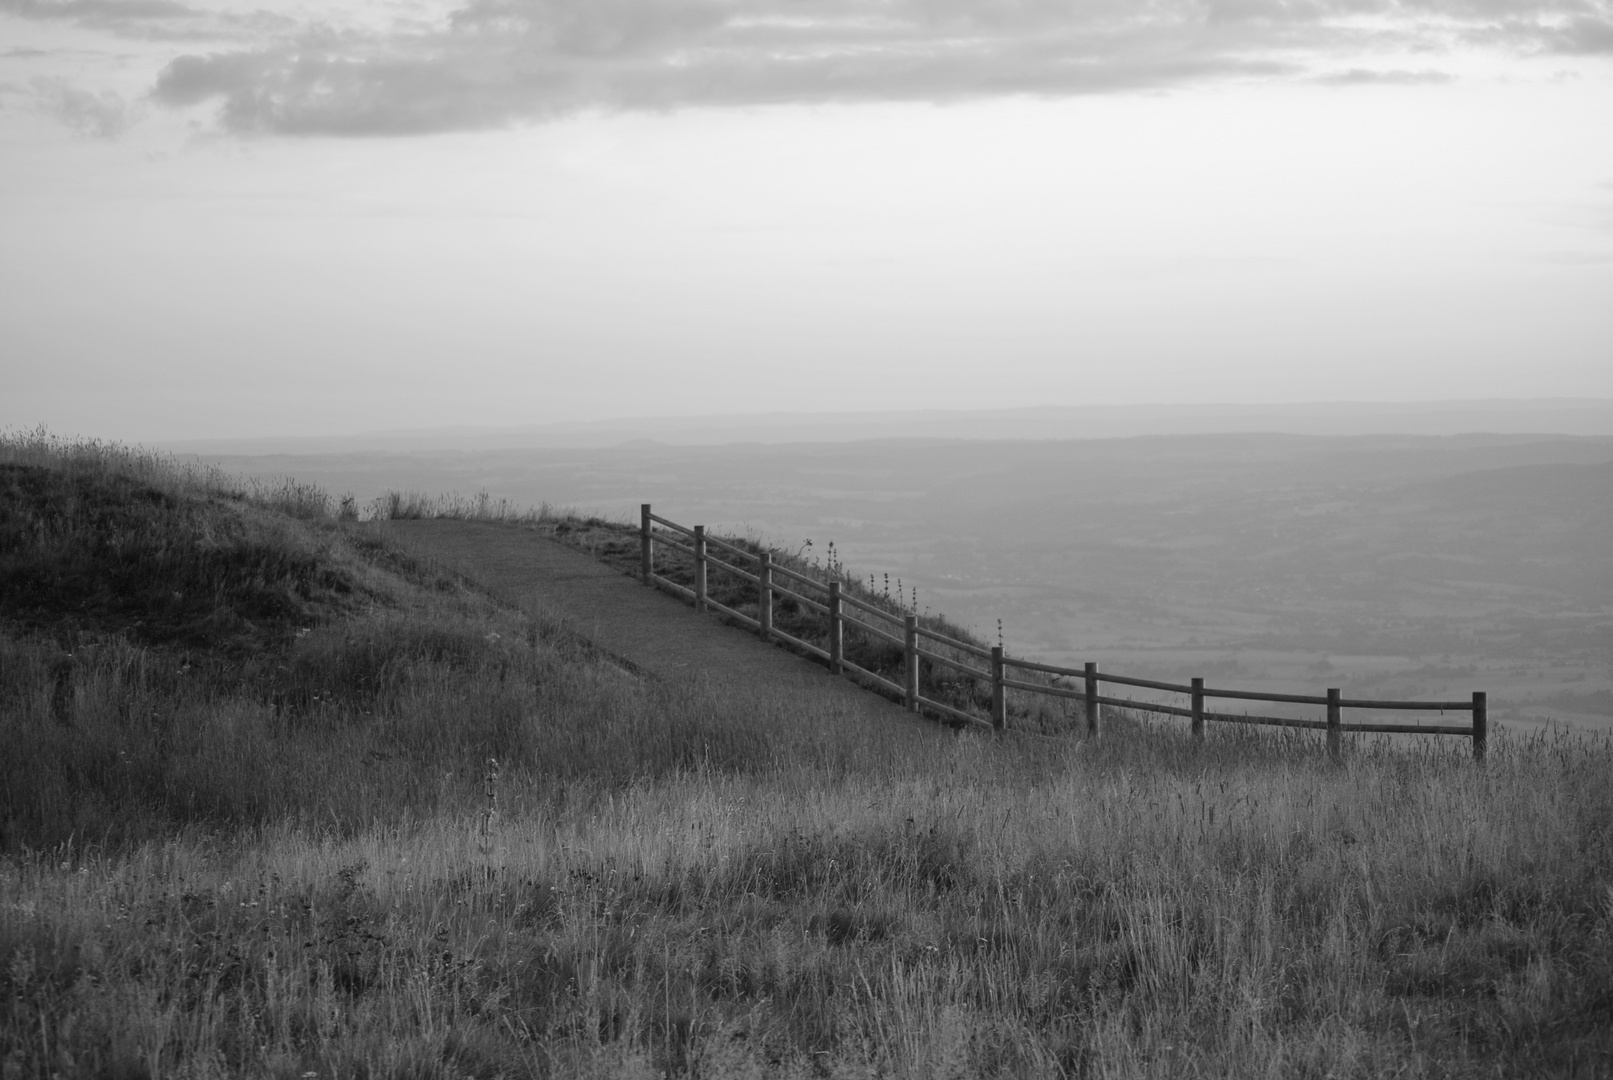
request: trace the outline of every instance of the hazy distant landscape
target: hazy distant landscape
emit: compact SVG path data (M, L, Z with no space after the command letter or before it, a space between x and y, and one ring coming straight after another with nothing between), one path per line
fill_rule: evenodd
M1211 434L1081 440L904 439L697 446L642 441L604 448L559 447L207 456L243 473L296 476L368 500L389 489L490 494L525 506L548 503L627 519L644 500L674 520L720 527L821 553L831 540L852 570L918 587L919 607L943 612L993 638L1000 617L1009 650L1061 662L1096 659L1114 670L1280 689L1344 688L1347 694L1440 697L1489 690L1495 719L1613 727L1613 437L1526 435L1344 436Z

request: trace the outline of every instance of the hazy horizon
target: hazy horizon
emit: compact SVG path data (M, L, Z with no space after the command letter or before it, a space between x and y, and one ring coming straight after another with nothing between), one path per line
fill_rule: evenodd
M688 446L742 443L837 442L875 438L1046 439L1121 438L1164 434L1274 433L1330 435L1451 435L1477 433L1582 436L1613 435L1613 399L1556 398L1380 402L1194 403L1166 402L1125 405L1029 406L993 409L864 410L627 416L540 424L383 428L312 435L268 435L191 439L153 439L151 445L192 454L326 453L339 451L473 449L536 447L607 447L636 441Z

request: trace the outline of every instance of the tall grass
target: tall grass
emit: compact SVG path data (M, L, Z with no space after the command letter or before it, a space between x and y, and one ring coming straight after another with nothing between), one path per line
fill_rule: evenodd
M1364 751L1342 769L1235 736L1200 750L1173 733L1123 731L1106 758L1074 746L1058 754L979 739L933 741L913 753L722 770L703 763L621 784L508 779L502 823L484 828L464 800L347 832L286 823L228 845L204 839L141 845L115 856L70 846L7 860L0 881L15 1061L34 1067L263 1075L758 1075L1382 1075L1602 1074L1613 1046L1605 1021L1613 993L1613 812L1607 791L1609 747L1568 741L1502 744L1484 771L1442 752Z
M523 508L505 498L494 499L486 490L469 497L455 494L433 496L411 491L388 491L370 504L369 518L373 520L414 520L443 518L533 525L562 520L570 516L558 511L547 503L542 503L536 508Z
M1613 1046L1613 749L1606 739L1495 736L1483 767L1454 747L1356 740L1339 766L1311 739L1213 728L1206 739L1120 717L1096 740L951 735L905 723L875 729L827 704L709 680L647 682L582 648L562 627L533 621L406 559L361 524L273 512L250 492L182 480L69 449L6 464L69 524L79 491L103 492L108 514L153 505L136 557L167 535L178 567L205 544L304 552L353 589L311 593L251 650L229 635L207 648L72 609L29 622L0 594L0 1076L494 1077L499 1076L1606 1076ZM103 581L115 551L90 518L55 533L87 580ZM13 581L57 557L14 530L0 549Z

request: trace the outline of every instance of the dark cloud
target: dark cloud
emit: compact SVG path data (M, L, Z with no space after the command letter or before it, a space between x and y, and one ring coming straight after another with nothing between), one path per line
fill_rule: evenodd
M1069 95L1284 74L1342 84L1439 81L1438 71L1327 71L1329 58L1411 52L1433 54L1477 45L1522 53L1613 54L1613 0L469 0L437 28L366 35L303 31L257 47L181 56L166 67L153 90L156 100L177 107L217 101L222 128L239 133L397 135L500 126L588 108L666 109L684 106L964 99L1015 94ZM111 0L72 0L109 7Z
M1555 28L1545 37L1544 42L1553 52L1568 54L1613 54L1613 21L1604 14L1601 18L1582 16L1571 20L1559 27Z

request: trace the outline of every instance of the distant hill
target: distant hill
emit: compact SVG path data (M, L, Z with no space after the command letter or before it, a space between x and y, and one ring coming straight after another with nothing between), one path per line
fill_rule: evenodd
M1527 464L1467 472L1408 487L1403 493L1409 497L1423 497L1455 509L1509 516L1522 514L1548 515L1574 521L1613 522L1613 460L1596 464ZM1609 548L1613 550L1613 536L1609 537Z
M1472 433L1613 436L1613 399L1544 399L1414 402L1326 402L1279 404L1168 404L1053 406L967 410L910 410L793 413L785 412L627 418L500 427L456 427L386 430L335 436L192 440L165 444L177 452L204 454L321 454L382 451L403 452L487 451L529 448L600 448L627 444L681 446L734 444L837 443L884 438L994 440L1103 439L1145 436L1259 433L1330 436L1393 435L1445 436Z

